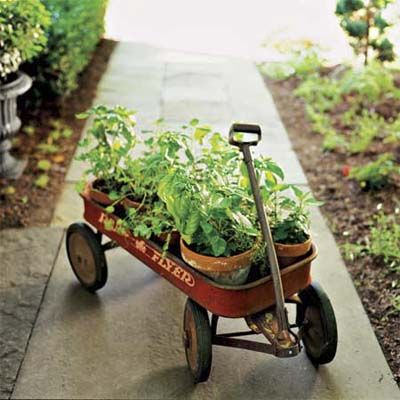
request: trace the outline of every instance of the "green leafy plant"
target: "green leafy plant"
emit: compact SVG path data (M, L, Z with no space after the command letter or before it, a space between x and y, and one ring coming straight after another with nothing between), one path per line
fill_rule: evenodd
M46 159L42 159L44 160L40 160L37 165L38 169L44 171L49 171L51 169L52 165L50 161Z
M364 243L347 243L343 248L346 258L353 260L363 255L369 255L381 258L390 270L396 272L400 272L400 210L396 208L392 214L386 214L381 210L375 214L370 222L370 229L369 236Z
M372 142L380 133L383 129L384 121L382 117L375 113L369 113L366 111L364 111L361 116L356 117L354 120L355 125L348 144L348 149L351 153L355 154L360 153L366 151Z
M131 231L134 235L149 238L166 234L169 238L174 231L178 231L186 243L198 253L215 256L231 256L253 248L256 253L255 259L265 261L265 250L261 244L260 233L249 178L239 150L228 143L227 139L207 125L203 125L196 119L178 129L167 129L160 120L152 131L144 133L147 137L142 143L144 147L142 155L133 158L131 150L139 140L133 132L132 112L120 107L97 106L80 116L84 118L93 116L93 123L82 143L83 152L78 158L89 163L88 173L103 181L103 187L115 203L105 208L106 213L117 212L115 205L123 198L140 201L141 205L138 209L128 208L121 217L118 227L110 220L109 227L121 231ZM285 179L282 169L269 158L261 157L255 160L255 169L263 200L269 212L275 211L276 232L286 229L284 240L297 243L308 236L308 215L306 209L313 201L297 187L280 184ZM291 200L281 197L281 191L291 187L297 200Z
M321 48L316 44L308 40L302 40L300 41L291 41L287 43L280 43L274 46L278 49L277 50L288 57L288 61L282 62L263 63L258 67L262 73L272 79L282 80L294 75L303 78L317 73L323 65L325 61L321 56Z
M385 140L383 140L387 143L400 143L400 117L397 117L395 120L388 124L386 126L387 131Z
M224 186L214 180L207 183L204 179L197 180L184 169L178 169L171 172L161 181L158 193L161 199L166 203L167 209L174 219L175 225L182 237L188 245L192 245L195 251L202 254L217 256L231 256L250 249L254 246L258 233L251 222L241 211L246 208L246 197L240 196L236 190L231 190L230 186ZM231 192L231 196L227 197L227 191Z
M311 76L306 79L298 86L294 92L295 96L301 97L307 104L311 104L316 111L323 112L330 110L336 105L338 104L341 99L341 89L337 81L328 77L322 77L315 75L316 76Z
M47 174L41 174L34 182L35 186L36 186L39 188L44 189L48 186L50 178L49 177Z
M271 211L271 228L274 241L278 243L293 244L303 243L310 238L310 230L309 207L314 206L321 205L321 203L315 200L311 193L303 191L295 185L279 185L273 189L273 207ZM294 195L294 198L280 194L290 188Z
M373 220L370 232L370 246L369 253L375 256L382 257L386 265L391 269L400 273L400 215L398 210L390 215L380 212L373 218Z
M15 195L16 191L15 187L10 185L1 189L0 193L3 195L10 197Z
M50 21L49 14L39 0L0 0L0 83L5 82L11 74L17 71L22 63L31 60L39 54L45 47L47 41L45 30L49 27Z
M87 133L87 137L80 142L80 146L85 150L76 158L79 160L89 162L89 167L86 171L86 174L93 174L100 182L102 188L109 193L116 190L120 190L121 186L125 186L127 191L134 190L134 184L127 175L127 171L123 162L127 158L129 153L135 146L137 141L134 127L136 122L133 116L135 111L130 111L125 108L120 106L110 107L99 105L92 108L86 112L78 115L78 118L84 118L93 117L93 122Z
M383 16L383 12L387 6L393 0L338 0L336 10L336 14L340 20L340 24L349 37L351 45L357 55L362 53L365 65L367 65L370 59L375 57L381 61L393 61L395 57L393 49L394 47L386 35L387 30L391 25Z
M35 135L36 129L34 126L30 125L26 126L23 127L23 132L24 132L29 136L31 137Z
M379 190L389 184L391 179L391 176L395 174L400 174L400 165L395 163L393 155L389 153L386 153L379 156L376 160L361 167L355 167L350 170L349 178L357 180L362 188L369 190Z
M379 63L373 62L361 69L349 69L338 83L342 94L357 94L362 103L367 100L369 104L377 101L386 96L399 96L399 89L397 89L394 83L394 77L393 72Z

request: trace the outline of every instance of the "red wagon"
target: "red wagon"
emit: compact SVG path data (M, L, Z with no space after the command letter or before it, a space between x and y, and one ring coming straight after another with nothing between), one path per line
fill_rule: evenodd
M106 213L102 207L91 200L87 194L83 194L85 220L96 229L96 233L86 223L74 223L67 229L66 242L67 254L73 271L83 287L92 292L104 286L107 280L107 264L104 252L119 246L126 250L175 286L188 296L184 313L183 339L188 366L196 382L206 381L211 370L212 345L228 346L272 354L278 357L294 357L300 352L303 344L309 357L314 364L323 364L332 361L336 353L337 343L337 333L335 315L329 299L319 284L312 282L310 274L311 262L317 257L317 248L313 245L309 253L301 260L280 270L278 282L281 286L284 303L296 303L296 319L294 324L288 324L286 307L279 309L276 278L272 275L238 286L227 286L216 283L187 264L181 258L179 248L171 249L165 255L159 243L127 234L120 234L114 229L110 229L110 225L117 224L118 216ZM244 318L250 330L240 332L217 333L218 317L237 318ZM268 343L256 342L241 337L263 333ZM103 243L103 236L109 237L110 241ZM282 310L284 320L282 329Z

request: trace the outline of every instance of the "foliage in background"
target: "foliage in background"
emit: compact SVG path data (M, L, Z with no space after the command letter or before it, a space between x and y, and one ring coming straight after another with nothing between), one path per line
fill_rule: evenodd
M394 0L338 0L336 9L336 13L340 20L341 26L350 38L350 43L357 55L363 55L366 66L371 58L376 58L382 61L393 61L395 57L393 49L393 45L387 37L386 32L391 25L383 16L383 11Z
M37 56L44 48L47 40L45 35L45 31L48 27L50 23L49 14L39 0L0 0L0 82L5 81L10 74L17 71L22 63L30 60Z
M350 171L349 178L352 178L358 181L361 187L367 190L379 190L386 186L390 181L392 176L396 174L400 175L400 166L394 160L394 156L390 153L386 153L381 155L374 161L363 166L355 167Z
M392 142L398 140L398 130L400 118L392 119L386 119L378 113L379 105L388 101L400 101L400 89L395 86L394 79L394 71L388 69L378 63L373 63L359 70L349 68L337 75L333 74L324 76L317 72L303 79L293 93L304 100L307 116L311 123L312 130L324 136L323 148L330 151L339 150L353 154L365 152L375 140L380 138Z
M369 255L382 258L389 270L396 272L400 272L400 211L397 207L392 214L388 215L381 211L375 214L373 218L370 222L370 230L369 237L364 240L364 243L349 243L344 246L343 247L346 257L350 259L354 259L366 254Z
M261 72L272 79L285 79L291 76L298 76L303 78L319 71L325 60L321 59L320 53L322 49L321 47L308 40L304 40L303 41L291 42L287 43L283 42L275 45L274 47L281 53L287 57L286 62L281 62L263 63L258 66Z
M40 91L41 96L51 94L66 96L77 87L78 76L90 61L92 54L104 31L104 17L107 5L107 0L40 0L51 14L52 23L47 32L48 40L47 49L35 63L28 66L26 71L37 78L36 89ZM25 5L25 0L21 0Z

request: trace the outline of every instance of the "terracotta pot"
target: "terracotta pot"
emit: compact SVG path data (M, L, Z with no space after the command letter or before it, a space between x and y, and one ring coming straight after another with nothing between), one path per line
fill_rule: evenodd
M91 181L87 183L86 190L87 193L92 200L104 206L108 206L114 203L114 201L109 198L108 194L105 193L93 187L96 181L95 179L95 181Z
M180 233L177 231L172 231L171 234L171 236L169 244L171 246L176 246L179 244L180 238ZM168 234L166 233L162 233L158 238L161 242L165 243L167 239Z
M308 240L302 243L298 244L288 244L274 243L277 256L280 267L285 267L290 265L298 261L306 255L310 251L312 244L311 237Z
M180 243L181 255L184 261L191 266L205 275L211 278L218 283L226 285L240 285L246 282L251 268L251 260L254 250L249 250L243 253L229 257L216 257L200 254L195 252L188 247L181 238Z
M126 208L133 208L138 209L141 205L141 203L139 202L134 201L129 199L130 198L124 198L122 201L122 205ZM143 206L142 208L144 208Z

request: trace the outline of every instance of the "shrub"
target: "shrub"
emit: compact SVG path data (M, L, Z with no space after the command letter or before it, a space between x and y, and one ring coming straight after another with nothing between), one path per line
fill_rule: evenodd
M36 64L29 67L37 77L38 83L37 87L41 90L41 94L49 92L58 95L66 96L77 87L77 79L80 72L86 67L97 44L104 31L104 16L108 0L42 0L42 2L50 12L52 17L52 24L48 31L48 43L47 50Z
M386 36L386 29L391 26L389 22L383 18L382 12L392 0L338 0L336 9L336 13L339 17L341 26L350 38L350 43L357 55L362 53L363 57L366 66L372 53L381 61L393 61L395 57L393 49L393 45Z
M21 63L31 60L42 51L46 43L46 37L44 31L48 26L50 22L49 14L39 0L0 0L0 81L7 81L7 77L18 70Z

